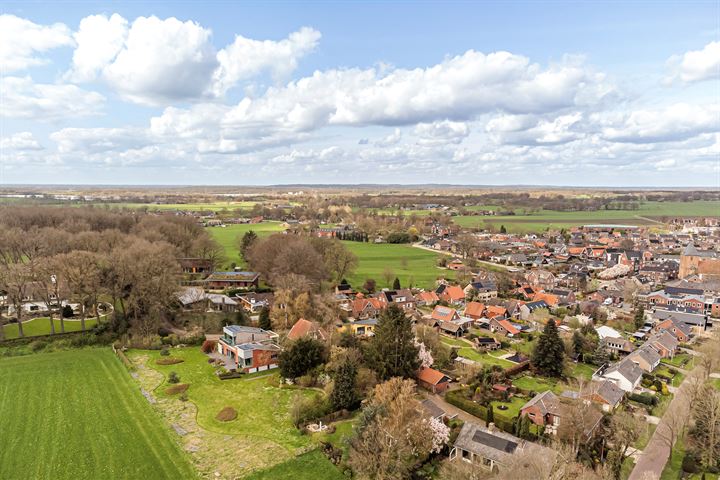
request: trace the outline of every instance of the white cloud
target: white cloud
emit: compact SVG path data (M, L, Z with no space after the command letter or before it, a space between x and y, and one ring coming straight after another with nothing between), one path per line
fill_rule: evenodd
M558 145L576 140L584 134L577 129L582 120L583 116L581 112L574 112L569 114L556 116L552 118L543 118L533 115L505 115L491 119L486 125L486 130L496 142L501 143L519 145Z
M31 132L26 131L24 132L19 132L7 137L0 138L0 149L9 149L21 151L28 150L42 150L43 148L41 144L36 140Z
M688 83L720 78L720 41L714 41L709 43L701 50L688 51L681 56L675 55L668 60L668 64L672 71L671 75L667 80L671 82L678 79L683 82Z
M140 17L133 22L123 48L112 63L104 69L104 76L108 83L125 98L138 103L154 105L173 100L187 100L200 98L207 95L206 90L212 77L212 73L218 64L215 55L215 51L210 41L211 31L192 21L182 22L174 17L163 20L153 16L148 18Z
M554 65L544 69L535 64L530 64L527 58L505 52L492 53L487 55L471 50L462 55L450 58L436 65L423 69L408 70L404 69L332 70L320 72L293 82L282 88L269 88L265 94L257 98L246 97L228 115L228 120L237 123L270 123L286 128L309 130L328 125L406 125L439 120L464 121L486 112L503 111L513 113L544 113L597 103L612 91L612 87L605 85L604 76L573 62Z
M68 28L64 24L58 23L49 26L36 24L28 20L4 13L0 18L0 70L4 73L22 70L47 63L47 59L37 56L38 53L42 53L55 48L72 45L73 41Z
M402 137L402 133L399 128L395 128L393 132L390 134L375 142L375 145L385 147L395 145L400 142Z
M129 128L64 128L51 134L50 139L58 143L57 149L59 153L82 153L89 154L115 152L121 152L129 150L142 148L151 144L144 130Z
M637 110L629 113L617 115L615 119L605 120L606 125L602 130L602 135L605 139L616 142L645 144L650 143L682 141L706 133L720 132L720 104L699 106L682 103L677 103L661 109L651 110Z
M424 123L418 124L415 128L415 134L420 137L418 143L422 145L440 145L450 143L455 144L459 144L469 135L470 131L466 123L462 122L454 122L446 120L429 123Z
M266 70L270 71L276 79L284 79L298 67L298 60L315 49L321 36L320 32L308 27L304 27L298 31L291 33L288 38L280 41L264 40L256 40L237 35L233 43L218 52L217 57L220 67L213 73L214 81L213 90L216 95L221 95L240 81L250 78Z
M51 84L35 84L30 77L0 77L0 90L3 96L2 100L3 105L0 111L0 116L12 118L25 118L41 122L98 114L105 101L103 96L95 92L90 92L73 85Z
M104 67L113 61L122 48L128 33L127 21L118 14L114 14L109 18L105 15L94 15L83 18L80 23L78 31L73 34L77 46L73 54L72 69L66 74L66 78L75 82L85 82L93 80Z

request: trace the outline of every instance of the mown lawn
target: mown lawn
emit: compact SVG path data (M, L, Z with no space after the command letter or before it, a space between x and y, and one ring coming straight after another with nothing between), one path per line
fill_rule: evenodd
M23 322L23 332L25 337L30 337L34 336L47 335L51 334L50 323L48 317L41 317ZM6 339L11 339L18 338L19 334L19 329L17 323L3 325L4 334ZM76 319L65 319L65 332L73 332L81 330L81 322ZM89 330L97 324L96 318L89 318L85 320L86 330ZM56 333L60 333L60 320L56 318L53 321Z
M540 393L551 389L554 393L559 394L566 389L565 385L557 380L530 376L526 375L512 381L513 385L521 389Z
M519 415L520 410L525 403L530 399L528 398L524 398L514 397L510 399L510 402L492 401L491 404L493 407L493 411L494 415L498 416L499 415L511 419ZM503 406L509 407L507 410L502 410L498 407Z
M242 266L244 262L240 255L237 243L237 238L252 230L260 237L268 236L282 231L281 223L277 222L264 222L255 224L235 224L224 227L208 227L208 231L217 242L224 248L226 260L225 267L229 268L230 264L234 263L238 266Z
M665 358L661 360L662 363L681 368L688 369L692 368L693 362L694 359L692 355L685 353L680 353L676 355L671 359Z
M335 466L329 462L322 452L315 450L313 451L277 465L271 468L257 472L245 478L248 480L340 480L345 478Z
M240 470L256 478L305 478L332 479L336 477L323 472L338 472L323 454L296 455L315 445L318 440L309 435L304 435L292 425L289 412L292 399L295 395L310 397L323 394L315 390L292 387L279 387L277 370L249 375L238 379L220 380L214 373L214 367L207 362L208 357L200 351L199 347L172 348L170 358L177 358L185 361L172 365L158 365L157 360L162 358L157 351L132 350L127 354L137 365L142 363L163 375L163 379L152 393L161 400L177 401L178 395L168 394L167 389L171 385L166 381L170 372L176 372L180 383L190 385L186 392L188 400L198 408L195 417L197 425L217 436L216 441L232 443L235 452L253 452L254 458L241 460L244 465ZM340 423L337 431L328 437L330 441L340 443L340 437L352 431L351 420L347 426ZM232 407L238 414L234 420L222 421L215 418L224 407ZM222 446L214 445L213 450L222 451ZM298 477L288 477L293 471ZM223 471L230 471L227 465Z
M685 453L685 449L683 439L679 438L676 442L671 452L671 455L662 472L659 480L679 480L682 469L682 463Z
M361 288L366 279L372 278L376 281L379 288L391 287L393 280L397 275L403 288L414 286L426 288L433 288L437 279L443 276L454 276L456 272L438 269L436 263L439 255L435 253L403 244L378 244L348 241L342 243L358 257L358 266L353 274L346 279L356 288ZM393 273L388 283L383 276L386 269Z
M175 434L153 410L131 379L126 370L110 349L75 350L0 359L0 465L0 476L3 480L41 478L58 480L88 478L137 479L162 479L197 478L196 472L179 446Z
M503 368L508 368L514 366L516 364L507 360L495 357L488 353L481 353L472 347L463 347L458 350L458 355L484 365L490 366L497 365Z

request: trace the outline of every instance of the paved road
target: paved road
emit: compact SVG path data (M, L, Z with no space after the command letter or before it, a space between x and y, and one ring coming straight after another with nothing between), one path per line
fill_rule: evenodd
M510 272L518 272L524 270L519 267L513 267L497 263L480 260L476 260L478 264L487 266L500 268ZM460 258L461 256L454 253L440 250L436 250L422 245L417 243L411 245L414 247L435 253L453 257L457 257Z
M669 413L679 408L686 408L680 406L680 399L687 394L688 385L687 380L691 375L698 374L701 367L697 366L686 378L681 385L667 409L656 430L643 452L639 457L633 470L628 480L658 480L670 456L671 449L667 442L668 430L666 419Z

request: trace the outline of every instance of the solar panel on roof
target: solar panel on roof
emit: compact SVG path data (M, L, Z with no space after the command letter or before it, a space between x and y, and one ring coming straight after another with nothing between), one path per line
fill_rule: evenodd
M514 452L518 445L518 444L509 440L495 436L487 432L478 429L473 436L473 441L510 454Z

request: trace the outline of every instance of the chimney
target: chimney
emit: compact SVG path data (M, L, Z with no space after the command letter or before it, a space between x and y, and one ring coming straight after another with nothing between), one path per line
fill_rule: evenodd
M494 422L491 422L487 424L487 428L489 432L494 432L495 428L495 426Z

